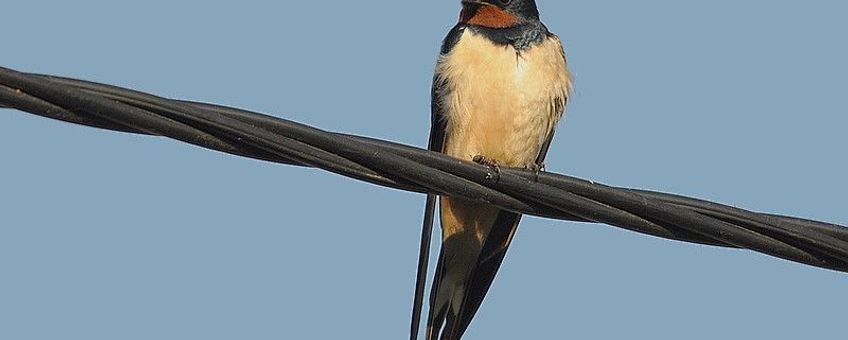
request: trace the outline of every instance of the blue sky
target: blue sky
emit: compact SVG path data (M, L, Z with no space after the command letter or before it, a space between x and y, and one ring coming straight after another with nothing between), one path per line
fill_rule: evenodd
M360 183L317 170L275 165L209 151L169 140L79 127L0 109L0 339L206 339L353 338L400 339L407 334L423 196ZM829 1L790 2L758 1L540 1L543 21L565 41L577 89L548 156L548 169L614 185L656 190L709 199L750 209L848 224L846 172L848 50L844 42L846 4ZM460 1L363 1L243 2L220 5L197 1L170 2L154 0L143 3L20 1L4 4L2 66L105 82L172 97L212 102L252 109L331 130L425 146L429 122L429 86L440 40L457 19ZM754 253L666 241L606 226L525 218L495 285L468 333L466 339L563 338L594 339L635 338L672 339L759 338L833 338L844 333L847 275L804 266Z

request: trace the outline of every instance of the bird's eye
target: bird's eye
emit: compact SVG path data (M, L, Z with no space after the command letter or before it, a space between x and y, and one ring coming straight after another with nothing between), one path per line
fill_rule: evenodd
M499 0L500 3L505 6L506 6L507 4L508 6L511 1L512 0Z

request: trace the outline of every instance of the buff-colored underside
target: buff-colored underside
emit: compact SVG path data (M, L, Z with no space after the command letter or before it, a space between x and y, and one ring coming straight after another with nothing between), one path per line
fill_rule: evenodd
M436 68L437 77L447 80L447 87L441 95L447 123L443 153L469 161L476 155L483 155L498 162L502 166L526 166L535 162L542 146L563 114L565 100L572 86L560 40L553 35L531 48L518 52L511 46L497 45L485 37L466 29L451 52L441 57ZM463 232L482 242L491 227L497 209L461 200L442 198L441 203L442 224L444 239Z

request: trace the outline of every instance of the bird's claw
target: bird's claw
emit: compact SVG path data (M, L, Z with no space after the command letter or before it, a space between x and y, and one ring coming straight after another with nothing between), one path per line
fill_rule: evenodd
M534 174L534 181L537 182L539 181L539 176L541 172L545 170L545 164L543 163L531 163L527 165L526 164L525 169L526 169L533 172Z
M496 182L499 180L500 172L500 168L497 161L482 155L475 155L472 160L476 163L487 166L493 171L487 173L486 179Z

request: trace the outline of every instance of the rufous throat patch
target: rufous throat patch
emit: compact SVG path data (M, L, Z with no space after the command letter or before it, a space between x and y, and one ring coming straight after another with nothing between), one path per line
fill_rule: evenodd
M460 23L475 25L490 28L508 28L516 25L518 21L516 17L499 8L492 6L487 6L483 5L476 9L463 9L460 18Z

